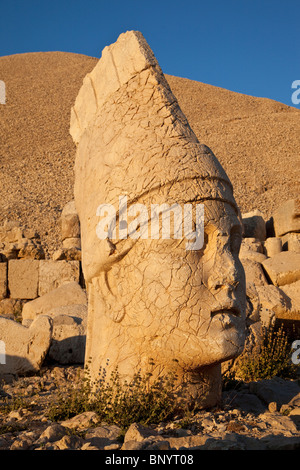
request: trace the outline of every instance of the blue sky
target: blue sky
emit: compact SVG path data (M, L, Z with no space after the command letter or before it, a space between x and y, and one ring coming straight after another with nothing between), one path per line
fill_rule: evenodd
M0 56L29 52L46 51L65 51L100 57L103 48L116 40L120 33L134 29L143 33L165 73L195 80L250 95L270 98L300 109L300 104L293 104L291 98L293 91L291 87L293 82L300 79L300 0L171 0L71 0L0 0Z

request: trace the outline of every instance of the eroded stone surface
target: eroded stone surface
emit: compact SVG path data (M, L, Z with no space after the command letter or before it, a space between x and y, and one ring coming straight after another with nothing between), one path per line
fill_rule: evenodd
M108 358L112 368L118 365L120 374L127 379L140 369L143 373L151 370L153 377L175 371L180 382L187 381L192 399L200 404L204 394L208 395L210 403L214 403L220 395L220 363L239 354L244 346L245 286L244 272L238 256L242 230L238 211L227 175L210 149L200 144L179 107L153 54L141 33L132 31L121 35L116 43L104 49L100 60L92 72L86 76L72 111L70 132L77 146L75 169L75 202L81 225L82 265L89 297L86 360L91 359L91 375L96 378L100 366L104 367ZM143 238L121 237L120 233L112 234L109 239L99 239L96 232L99 221L99 204L110 204L119 211L119 196L127 197L128 221L129 234L137 216L135 204L144 204L149 218L151 204L177 204L183 209L183 204L204 204L205 237L202 249L186 250L186 239L151 239L149 234ZM117 213L118 223L124 213Z

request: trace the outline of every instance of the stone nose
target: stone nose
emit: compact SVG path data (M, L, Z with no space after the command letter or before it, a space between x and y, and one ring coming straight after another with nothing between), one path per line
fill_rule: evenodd
M215 293L225 288L232 291L237 287L239 281L238 278L238 271L236 267L235 261L231 253L227 252L223 252L215 261L211 269L207 278L207 286L212 293Z

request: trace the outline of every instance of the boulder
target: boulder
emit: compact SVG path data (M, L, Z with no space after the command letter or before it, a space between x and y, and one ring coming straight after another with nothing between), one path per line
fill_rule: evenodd
M295 282L300 280L300 253L285 252L281 252L274 256L263 261L262 264L272 283L277 286L281 286Z
M282 236L288 233L293 232L300 232L300 199L291 199L282 204L273 214L274 226L276 236Z
M0 362L0 375L11 374L25 374L31 372L35 372L39 370L49 349L52 335L52 326L51 319L46 316L42 316L33 321L29 328L28 328L13 320L2 317L0 317L0 340L5 346L5 361Z
M77 305L86 305L87 301L86 293L77 282L71 282L65 284L42 296L30 302L28 302L24 305L22 313L23 322L29 320L33 320L39 315L47 313L55 308L64 306Z

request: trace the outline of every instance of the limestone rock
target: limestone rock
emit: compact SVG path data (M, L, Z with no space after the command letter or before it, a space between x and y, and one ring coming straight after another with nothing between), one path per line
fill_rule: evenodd
M285 202L274 212L273 216L275 233L277 237L282 236L290 232L300 232L300 199L292 199Z
M267 238L264 244L264 250L267 257L272 257L282 251L282 239L279 237L270 237L268 238Z
M269 277L274 285L278 286L282 286L293 283L300 280L300 254L296 253L288 252L282 252L272 257L267 259L262 262L262 264Z
M87 305L69 305L52 309L46 314L52 318L53 326L53 330L51 343L48 354L48 357L60 364L77 364L84 363L86 336L87 312Z
M54 309L58 307L74 305L86 305L87 301L86 293L77 282L71 282L63 285L32 301L25 304L22 311L22 315L23 321L35 319L38 315L45 314Z
M282 246L284 251L289 251L297 253L300 253L300 233L287 233L281 237L282 241Z
M80 238L80 224L78 215L76 209L74 199L64 206L61 216L61 228L62 240L69 238Z
M69 261L63 260L59 261L47 260L41 260L39 267L39 279L38 292L39 296L42 296L64 284L72 282L79 282L80 278L80 265L79 261Z
M40 261L31 259L25 259L23 260L9 260L8 265L8 286L10 293L10 297L17 299L35 299L38 295L39 271L39 265Z
M5 374L23 374L37 371L41 366L50 346L52 331L52 325L50 319L45 316L38 318L27 328L12 320L0 316L0 339L5 345L5 364L0 364L0 375Z
M245 258L245 259L241 260L245 271L246 281L246 285L248 288L250 284L253 284L257 286L263 286L268 285L268 283L261 265L260 263L250 258L250 259Z
M288 284L281 286L281 289L290 300L291 302L290 308L289 310L291 314L300 314L300 280L297 281L291 284Z
M260 306L260 319L263 325L267 327L275 321L275 318L281 316L286 313L290 311L291 307L291 302L287 295L283 291L277 287L272 285L268 285L264 286L257 286L257 290Z

